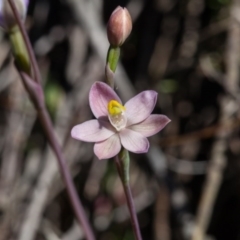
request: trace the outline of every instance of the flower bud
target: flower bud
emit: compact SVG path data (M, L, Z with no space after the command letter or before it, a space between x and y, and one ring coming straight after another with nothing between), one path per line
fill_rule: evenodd
M121 46L125 41L131 32L132 28L132 22L131 17L127 9L122 7L118 6L111 15L107 26L107 33L109 42L112 46L117 47Z
M14 27L17 23L16 18L15 20L14 14L12 10L8 1L9 0L0 0L0 26L7 30L9 30ZM23 21L25 18L27 13L27 9L29 2L29 0L13 0L20 16Z

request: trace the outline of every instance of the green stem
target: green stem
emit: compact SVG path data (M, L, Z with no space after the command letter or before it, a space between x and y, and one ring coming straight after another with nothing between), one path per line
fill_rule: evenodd
M116 70L120 55L120 48L118 47L114 47L110 45L109 49L108 50L106 64L105 73L107 82L113 89L114 85L114 74Z
M125 185L129 184L130 176L129 178L130 165L130 161L129 152L127 150L123 148L119 154L119 157L121 161L122 171L122 180Z
M110 68L114 73L116 70L119 59L120 55L120 48L118 47L114 47L110 45L109 50L108 48L107 58L107 62L109 65Z
M118 172L122 182L125 194L127 200L127 204L129 209L131 221L134 233L135 239L138 240L142 240L141 234L137 217L131 190L129 181L130 159L128 151L125 149L123 147L119 154L115 157L115 163L117 167ZM106 79L108 84L113 88L114 88L114 74L116 70L120 55L120 49L121 48L117 47L110 46L107 55L107 60L105 70Z
M22 70L30 75L31 73L31 67L29 59L27 50L21 33L18 26L15 26L9 33L9 38L12 46L13 52L16 62L20 69L22 69Z

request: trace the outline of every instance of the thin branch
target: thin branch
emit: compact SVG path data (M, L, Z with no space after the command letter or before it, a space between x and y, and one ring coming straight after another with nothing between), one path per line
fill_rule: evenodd
M122 165L118 156L115 157L115 162L120 178L121 178L125 194L127 201L128 209L129 207L130 217L131 221L135 237L136 240L142 240L140 229L139 225L135 208L134 204L131 190L130 186L129 181L124 181L123 176L123 169Z
M73 92L57 107L56 116L55 130L57 133L60 143L65 146L63 150L65 156L73 156L68 158L68 164L70 169L78 170L74 167L73 166L77 159L82 159L85 155L85 160L91 159L93 154L89 154L89 149L84 146L79 145L76 141L72 142L69 138L69 129L77 116L82 112L82 107L87 105L87 95L93 81L98 77L101 67L96 57L87 64L94 67L89 67L88 74L84 74L83 81L78 87L76 82ZM47 148L45 155L46 162L34 189L30 202L27 208L21 228L18 235L18 240L34 240L46 205L53 201L57 194L61 191L64 184L60 180L60 176L58 176L58 171L56 163L54 162L54 156L50 148ZM79 107L79 103L81 103L81 108ZM87 117L88 113L83 116ZM53 185L55 189L51 189ZM79 110L75 111L77 107ZM69 141L66 141L66 137ZM74 176L73 171L72 174Z
M65 160L62 153L61 149L56 137L55 132L54 134L52 123L44 104L42 104L42 107L38 107L36 103L36 109L38 112L38 117L41 123L46 135L49 142L57 157L58 162L60 170L62 174L70 200L76 216L76 217L81 225L82 224L84 230L87 238L89 240L94 240L95 238L93 233L87 220L84 210L73 183L72 178ZM21 77L24 83L27 90L26 83L27 81L31 81L28 76L24 73L20 72ZM36 102L40 100L38 99L37 98Z
M19 72L23 81L23 83L31 98L36 108L41 123L49 142L55 153L57 157L58 162L67 190L71 203L77 218L80 224L82 224L85 233L88 240L94 240L95 238L91 228L86 217L84 210L79 198L73 182L68 168L55 134L53 128L51 120L45 106L43 98L37 91L42 90L40 83L40 76L38 66L28 37L13 0L9 0L10 5L22 34L27 48L34 71L35 79L38 84L38 86L31 83L32 79L31 79L24 73L20 71ZM36 91L36 87L40 88Z

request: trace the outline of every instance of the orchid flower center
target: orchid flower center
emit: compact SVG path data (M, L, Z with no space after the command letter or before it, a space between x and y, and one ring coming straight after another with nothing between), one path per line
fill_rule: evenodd
M109 120L111 123L116 129L118 131L125 127L127 122L127 117L126 119L125 112L126 108L117 101L115 100L111 100L108 104L108 116Z

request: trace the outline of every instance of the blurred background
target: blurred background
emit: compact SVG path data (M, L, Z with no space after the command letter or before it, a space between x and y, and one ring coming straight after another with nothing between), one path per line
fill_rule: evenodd
M167 115L172 121L166 128L157 135L150 138L151 146L149 153L144 155L131 154L131 184L143 239L148 240L240 240L240 176L239 99L240 9L240 0L105 0L31 0L26 25L41 71L47 106L53 120L55 129L62 146L78 191L98 240L129 240L134 239L123 190L113 160L98 161L93 154L92 145L71 139L70 134L71 127L94 117L89 108L88 97L89 89L94 81L104 81L104 70L108 44L106 36L106 24L111 13L118 5L127 7L133 19L133 31L122 48L121 59L116 76L116 89L124 102L138 92L148 89L156 90L159 95L157 104L154 112ZM37 118L36 113L24 89L14 65L10 47L7 36L1 30L0 35L0 240L77 240L84 239L82 229L77 225L61 179L55 157L50 149Z

